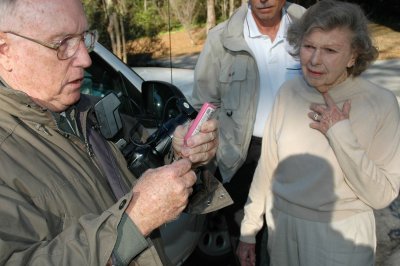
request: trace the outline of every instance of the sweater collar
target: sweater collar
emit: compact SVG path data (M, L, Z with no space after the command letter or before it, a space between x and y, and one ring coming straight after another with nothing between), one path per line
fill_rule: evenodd
M328 90L329 95L336 101L342 101L346 100L352 95L359 92L360 88L360 85L356 83L358 83L360 79L360 77L355 77L351 75L351 76L347 77L344 81L336 85ZM299 77L302 81L305 87L307 92L314 97L319 100L323 99L321 94L318 90L313 87L309 86L303 77Z

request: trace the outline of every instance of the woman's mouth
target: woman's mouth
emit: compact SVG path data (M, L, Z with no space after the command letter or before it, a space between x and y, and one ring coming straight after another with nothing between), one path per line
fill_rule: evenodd
M319 76L323 75L323 72L319 72L319 71L312 70L308 68L307 71L311 76Z

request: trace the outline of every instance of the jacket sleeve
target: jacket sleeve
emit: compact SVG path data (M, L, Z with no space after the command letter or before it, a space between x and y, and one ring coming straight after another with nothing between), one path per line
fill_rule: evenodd
M219 86L219 76L221 65L220 58L223 51L222 45L219 40L219 36L217 33L220 31L211 31L208 36L205 44L196 64L194 75L194 85L192 95L192 103L195 108L199 110L204 102L209 102L213 104L217 107L217 113L221 103L221 99Z
M371 143L361 145L355 134L349 120L342 121L334 125L327 133L332 148L342 169L347 183L357 196L368 205L375 209L383 208L390 204L399 194L400 182L400 119L398 103L395 97L391 97L390 99L376 107L376 114L378 123L376 127L376 132L367 134L374 134ZM376 119L370 117L371 122Z
M57 226L62 227L61 221L51 221L47 220L42 216L40 211L24 197L8 187L4 183L0 183L0 204L1 208L0 213L0 265L91 265L95 266L102 265L106 265L110 258L117 238L117 227L132 196L128 194L122 198L113 206L99 215L89 214L80 217L77 222L66 228L62 229L58 235L52 235L49 231L49 226ZM138 233L132 236L131 248L137 255L146 248L146 240ZM51 223L59 223L58 225L50 224Z

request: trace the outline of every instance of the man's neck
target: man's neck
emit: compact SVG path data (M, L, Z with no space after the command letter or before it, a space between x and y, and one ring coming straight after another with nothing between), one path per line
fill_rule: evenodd
M280 24L282 18L282 14L280 12L279 16L276 17L271 20L267 21L263 21L258 19L257 17L253 15L253 17L258 28L261 34L269 36L272 42L274 41L276 37L279 30Z

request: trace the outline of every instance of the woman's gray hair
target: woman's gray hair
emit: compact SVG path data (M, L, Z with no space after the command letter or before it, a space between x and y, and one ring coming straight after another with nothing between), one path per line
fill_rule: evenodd
M324 31L329 31L338 28L348 28L352 33L351 47L356 54L356 60L354 66L348 69L349 75L358 76L378 57L378 49L373 45L368 27L368 21L361 7L356 4L332 0L321 0L309 8L303 16L289 27L287 35L287 39L289 43L294 49L292 55L299 58L301 45L304 37L311 33L315 29L321 29Z

